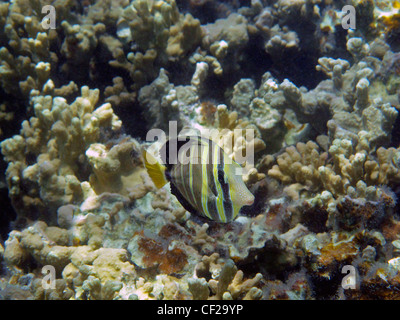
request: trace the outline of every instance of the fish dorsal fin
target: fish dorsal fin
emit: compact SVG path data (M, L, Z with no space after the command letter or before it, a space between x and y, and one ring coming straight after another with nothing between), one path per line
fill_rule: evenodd
M168 182L165 176L165 167L159 163L151 153L147 152L143 147L142 152L142 156L145 167L150 177L155 185L158 189L162 187Z

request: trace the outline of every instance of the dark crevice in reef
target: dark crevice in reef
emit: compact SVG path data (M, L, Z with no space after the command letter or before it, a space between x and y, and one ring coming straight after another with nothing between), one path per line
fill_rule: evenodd
M387 42L390 46L390 47L393 52L397 52L400 51L400 30L392 30L387 37Z
M236 12L239 7L251 7L251 0L238 0L234 1L230 0L210 1L204 0L177 0L176 3L181 13L190 13L194 17L200 20L201 24L214 23L217 19L226 18L231 12Z
M0 216L0 241L3 241L8 238L8 234L11 230L10 222L16 219L16 214L8 194L8 190L6 182L5 173L7 168L7 164L0 152L0 201L1 205ZM20 126L15 124L21 123L26 117L27 110L26 109L27 102L23 99L19 99L7 94L0 88L0 101L9 101L6 105L10 108L6 110L13 112L13 121L5 121L1 123L1 128L2 134L0 138L0 142L19 133Z
M190 4L189 5L187 9L194 17L200 20L201 24L213 23L213 22L219 18L218 13L216 9L216 5L214 1L210 2L208 1L203 1L204 3L203 5L195 6L190 6ZM177 1L178 3L192 3L195 1L190 1L184 0L186 1Z
M5 183L0 180L0 201L2 208L1 207L0 218L0 242L3 241L8 238L8 234L11 230L11 227L10 223L14 220L16 219L16 214L12 206L11 201L8 195L8 190L5 184ZM0 170L2 170L1 165L0 163Z
M251 35L249 42L244 51L244 55L246 58L239 62L240 69L238 82L241 78L245 78L251 75L253 80L255 80L257 88L260 85L263 74L273 66L273 62L269 54L265 51L264 46L264 42L261 35Z
M391 132L391 142L389 147L393 147L395 148L399 147L400 143L400 115L398 115L393 126L393 128Z
M143 110L139 103L136 101L129 106L124 108L113 108L116 114L123 122L123 133L127 134L133 137L141 140L145 140L148 130L153 127L149 124L148 124L144 116L144 112L147 110Z
M336 295L339 288L344 275L339 271L343 268L338 268L338 271L331 271L329 279L314 275L315 274L311 273L309 275L310 286L313 291L313 295L316 300L328 300L332 299Z
M318 50L310 49L303 49L286 57L281 57L278 61L265 51L263 42L260 35L256 35L251 37L250 41L245 50L241 53L242 57L238 63L238 68L234 69L229 65L223 64L224 73L222 77L216 76L210 72L204 84L204 91L209 99L219 101L229 105L230 103L226 93L227 91L232 90L234 85L243 78L252 78L255 82L257 87L260 85L263 74L268 71L280 82L287 79L294 83L297 87L304 86L309 90L314 88L323 80L327 79L326 75L316 70L315 66L317 65L320 54Z
M271 72L281 83L285 78L292 82L298 87L303 86L310 90L316 87L321 81L326 79L326 77L322 72L316 71L315 67L317 64L319 57L316 52L308 51L301 51L293 55L290 59L290 63L287 63L288 60L285 58L281 60L283 63L279 65L275 62L271 68Z
M217 76L210 72L207 78L204 82L204 87L202 91L208 100L214 100L230 105L230 95L226 93L233 90L234 85L242 79L245 78L250 78L254 80L257 88L260 85L263 74L273 66L273 62L269 54L265 52L263 42L261 36L256 35L250 37L249 43L244 50L240 53L241 57L238 60L238 65L223 63L223 76ZM227 56L226 61L231 60ZM233 61L237 59L232 56Z
M7 109L4 111L9 112L13 112L13 117L12 121L5 121L1 122L1 130L2 134L0 137L0 142L18 133L20 129L20 126L15 124L23 123L22 122L27 116L27 109L28 101L22 98L23 99L5 93L0 87L0 106L4 101Z
M324 207L316 207L318 206L312 207L307 207L307 205L304 213L301 217L301 224L305 226L309 230L314 233L319 233L328 232L328 227L327 229L326 224L328 217L328 213Z
M167 73L169 80L169 82L174 84L176 86L182 85L186 85L190 84L191 79L194 73L196 68L195 64L187 63L189 64L178 63L175 61L169 61L166 66L165 69ZM191 53L187 55L190 56ZM157 75L157 77L159 73L158 71Z

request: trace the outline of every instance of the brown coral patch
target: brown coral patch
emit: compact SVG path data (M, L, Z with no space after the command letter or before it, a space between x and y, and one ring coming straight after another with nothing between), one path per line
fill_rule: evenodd
M178 239L182 240L186 243L191 240L191 236L188 234L186 230L176 224L168 223L162 227L158 234L161 238L168 239Z
M200 113L205 123L206 122L208 124L213 125L215 121L215 117L217 109L215 105L211 102L207 101L203 101L201 104L201 106Z
M385 206L381 203L376 203L369 202L361 203L345 198L342 202L337 205L338 212L339 214L336 220L338 224L339 228L343 229L348 231L364 227L378 227L382 220L384 216L384 212Z
M395 202L394 196L389 194L386 192L382 192L382 194L380 200L384 205L386 207L390 208L394 207L396 203ZM391 191L390 192L391 194Z
M156 240L145 237L141 237L138 242L138 246L140 251L144 254L143 261L146 266L151 267L157 265L160 272L167 274L171 274L179 272L184 268L187 263L187 255L183 250L179 248L175 248L170 250L163 247L161 243L157 242Z
M354 243L350 242L341 242L339 243L330 243L324 247L320 250L321 254L318 259L318 260L321 265L328 266L335 262L349 262L358 254L358 249Z
M393 219L390 219L388 223L384 224L382 227L382 233L386 240L389 241L397 240L400 233L400 221L397 221Z
M285 214L285 210L288 208L282 204L278 203L271 206L266 217L266 224L270 230L278 230L282 233L287 231L287 227L288 227L284 222L283 218Z
M378 269L374 277L370 279L364 280L362 281L359 290L346 290L344 293L347 299L362 300L400 300L400 276L398 275L392 278L385 275L386 271L382 269Z
M286 288L283 283L279 280L274 280L276 281L268 281L267 284L268 289L269 287L268 298L270 300L290 300L289 296L286 291Z
M266 298L269 300L293 300L293 296L297 299L303 300L306 299L310 299L312 293L309 282L305 276L305 273L300 271L301 272L295 272L290 274L286 282L282 282L281 280L267 281L265 286L266 288Z
M163 259L160 265L159 266L159 270L163 273L170 274L175 273L180 271L184 268L187 263L187 256L183 250L179 248L175 248L171 250L167 250L163 257Z
M152 239L143 237L141 237L138 242L140 252L146 253L145 254L144 258L143 256L143 261L147 266L151 266L159 262L160 261L164 250L161 244Z
M328 217L328 213L325 207L320 207L312 206L308 203L304 203L305 209L301 216L300 223L306 227L312 232L316 233L320 233L328 231L326 224Z

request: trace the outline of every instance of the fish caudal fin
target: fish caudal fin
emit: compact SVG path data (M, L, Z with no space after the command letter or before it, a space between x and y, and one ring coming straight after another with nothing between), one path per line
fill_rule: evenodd
M162 187L166 184L168 183L165 176L165 170L166 168L156 160L156 158L144 149L142 149L142 155L145 166L150 177L155 185L158 189Z

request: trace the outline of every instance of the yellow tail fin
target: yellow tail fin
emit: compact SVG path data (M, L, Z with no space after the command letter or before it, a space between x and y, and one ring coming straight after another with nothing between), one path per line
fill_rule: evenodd
M168 182L165 177L165 166L164 166L157 161L156 158L144 149L142 149L142 155L145 166L150 177L155 185L158 189L162 187L166 184L168 183Z

